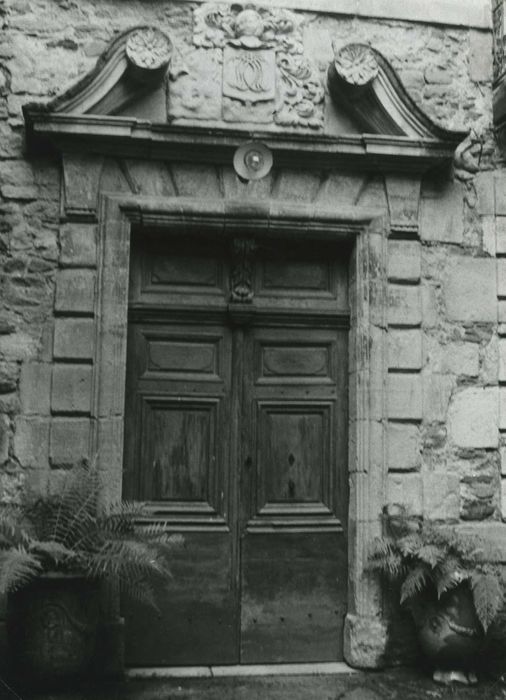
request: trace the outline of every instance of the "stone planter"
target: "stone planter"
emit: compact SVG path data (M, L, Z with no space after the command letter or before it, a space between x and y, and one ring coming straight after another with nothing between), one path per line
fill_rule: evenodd
M93 674L97 647L99 618L99 592L97 584L76 576L48 575L40 577L28 586L10 595L8 599L7 618L8 649L10 659L9 666L18 685L45 688L58 687Z
M439 600L433 600L413 611L421 648L434 669L434 680L445 683L454 681L466 683L476 683L475 667L484 643L484 634L476 614L471 591L468 584L464 582L442 595Z

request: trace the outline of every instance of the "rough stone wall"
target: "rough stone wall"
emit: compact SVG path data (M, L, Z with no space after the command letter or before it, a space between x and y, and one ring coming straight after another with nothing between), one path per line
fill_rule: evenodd
M478 135L470 165L457 170L452 181L433 172L424 179L420 204L420 235L418 240L390 240L388 244L389 305L388 406L388 500L407 503L416 512L437 519L493 524L506 518L506 176L499 167L491 135L492 38L488 31L310 14L304 41L324 72L332 56L331 39L343 44L352 40L370 43L390 60L419 106L445 127L474 129ZM0 257L0 501L15 500L26 483L40 489L53 484L78 455L86 452L90 427L89 406L92 347L94 340L93 297L97 249L92 226L60 222L60 167L56 160L24 157L21 105L32 100L44 101L74 83L88 71L116 33L139 24L157 24L188 44L193 26L190 3L117 0L4 0L0 5ZM69 372L68 358L79 359L79 374ZM384 184L380 184L378 198L385 202Z

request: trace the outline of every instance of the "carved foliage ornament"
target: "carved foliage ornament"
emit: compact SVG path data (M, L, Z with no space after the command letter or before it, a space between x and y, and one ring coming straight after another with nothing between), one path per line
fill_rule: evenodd
M223 95L233 100L251 104L273 101L273 119L275 123L284 126L299 126L319 128L323 125L323 112L320 106L323 100L324 92L318 71L304 54L301 28L302 18L287 10L256 6L251 4L231 5L208 3L195 8L194 45L198 48L223 49Z

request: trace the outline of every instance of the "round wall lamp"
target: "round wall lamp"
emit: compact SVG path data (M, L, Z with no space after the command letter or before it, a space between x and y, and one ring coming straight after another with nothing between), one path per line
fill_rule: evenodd
M237 148L234 154L233 162L234 168L237 174L242 181L257 180L262 178L270 172L273 164L273 158L272 153L266 145L260 142L251 141L243 144Z

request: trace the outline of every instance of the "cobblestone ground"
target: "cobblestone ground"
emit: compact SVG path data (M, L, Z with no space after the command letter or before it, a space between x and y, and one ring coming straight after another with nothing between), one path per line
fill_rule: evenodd
M247 700L417 700L424 698L439 700L453 699L464 700L497 700L506 698L506 679L485 680L473 688L457 685L449 687L438 686L426 675L412 669L396 669L391 671L345 674L332 676L304 676L203 679L178 679L167 681L129 681L115 686L85 687L68 692L48 693L10 693L5 689L0 691L0 700Z

